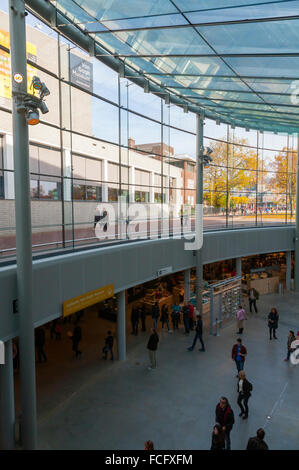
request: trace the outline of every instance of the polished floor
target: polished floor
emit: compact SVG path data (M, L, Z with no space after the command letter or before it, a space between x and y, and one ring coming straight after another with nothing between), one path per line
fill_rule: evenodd
M234 323L223 328L218 337L205 335L207 353L201 353L196 349L192 352L186 351L194 336L186 337L182 330L171 334L162 331L158 355L158 368L154 371L147 370L148 358L146 347L148 332L139 334L137 338L129 335L127 361L122 363L101 360L99 343L85 345L85 354L79 362L71 358L70 345L61 342L59 353L53 342L48 348L49 364L38 365L39 397L38 405L39 425L39 449L142 449L145 440L153 439L156 449L209 449L211 433L215 419L215 407L221 395L227 396L235 413L235 424L231 434L232 449L244 449L250 436L254 435L257 428L264 427L269 449L299 449L299 409L298 405L299 367L284 362L288 329L299 330L299 296L290 295L281 297L277 294L262 297L259 303L259 314L248 315L242 340L249 351L245 367L248 378L253 383L253 393L249 402L250 414L247 422L238 417L235 364L231 359L231 348L236 338L236 327ZM277 334L279 339L269 342L266 315L272 306L278 307L281 320ZM83 326L87 332L88 328L86 318ZM93 326L94 340L97 333ZM54 357L54 350L59 357Z

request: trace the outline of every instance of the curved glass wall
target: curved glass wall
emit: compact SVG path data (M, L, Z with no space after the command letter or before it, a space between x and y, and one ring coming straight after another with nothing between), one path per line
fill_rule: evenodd
M196 116L149 93L131 82L129 77L122 77L63 38L29 13L26 18L27 30L28 84L35 74L45 82L51 93L46 100L49 112L41 117L40 125L30 127L30 149L32 236L34 250L38 252L132 239L162 236L178 236L193 229L196 198L196 167L195 163L196 141ZM240 227L293 223L295 219L297 136L280 136L235 129L206 120L204 145L213 148L213 162L204 172L204 230L210 230ZM14 181L8 15L7 7L0 14L0 256L4 257L15 254ZM138 222L132 221L138 212Z

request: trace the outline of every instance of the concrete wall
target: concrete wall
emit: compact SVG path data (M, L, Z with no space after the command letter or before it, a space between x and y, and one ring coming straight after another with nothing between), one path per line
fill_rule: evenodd
M134 242L84 251L38 260L33 262L34 284L34 300L33 305L35 326L42 324L62 314L62 302L84 293L112 283L116 292L153 279L157 278L157 271L162 268L172 266L173 273L195 266L195 257L193 252L184 250L184 241L172 239ZM295 229L291 227L279 227L275 228L247 229L204 233L203 259L204 263L261 253L289 251L294 249L294 241ZM18 314L13 314L13 300L17 298L16 285L16 270L14 266L0 268L0 339L7 339L16 336L18 332Z

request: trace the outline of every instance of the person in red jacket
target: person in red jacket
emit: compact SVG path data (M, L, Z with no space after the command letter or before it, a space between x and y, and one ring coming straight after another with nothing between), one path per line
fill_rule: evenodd
M242 341L241 338L237 338L237 343L233 346L232 351L232 359L235 361L238 373L242 370L244 369L245 358L247 354L247 351L244 345L242 345Z
M188 302L189 314L189 320L190 330L193 330L194 328L194 306L190 303L192 302Z

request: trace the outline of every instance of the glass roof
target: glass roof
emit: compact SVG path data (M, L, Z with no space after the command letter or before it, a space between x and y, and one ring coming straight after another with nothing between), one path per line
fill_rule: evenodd
M51 4L58 10L57 29L66 36L70 22L80 32L91 38L95 45L95 55L101 60L108 55L125 66L125 76L130 77L130 72L141 77L143 85L148 84L150 90L157 93L157 86L165 96L175 97L176 103L193 112L204 112L207 117L234 125L269 131L293 133L299 131L299 0L106 0L51 0ZM67 19L59 24L59 18Z

